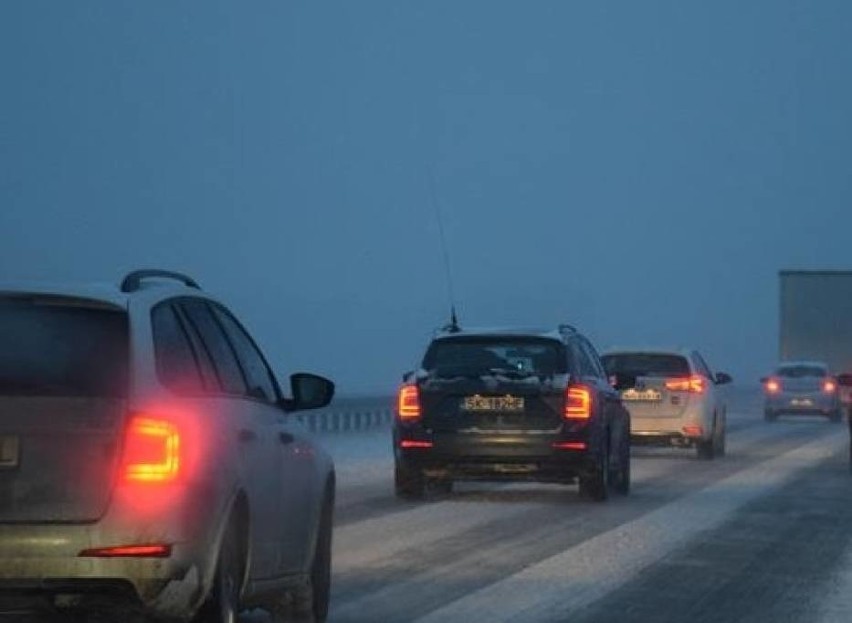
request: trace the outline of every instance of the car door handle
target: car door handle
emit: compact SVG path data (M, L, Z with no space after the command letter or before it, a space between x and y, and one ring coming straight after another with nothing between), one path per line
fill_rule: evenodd
M251 442L257 440L257 434L253 430L249 429L241 429L238 434L239 441L244 442Z
M285 432L279 432L279 439L282 444L286 445L294 442L295 438L292 434Z

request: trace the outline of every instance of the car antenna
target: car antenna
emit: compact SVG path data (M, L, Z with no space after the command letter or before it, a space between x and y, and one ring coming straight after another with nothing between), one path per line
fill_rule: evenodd
M443 332L456 333L461 330L456 309L453 280L450 259L446 239L442 215L438 201L434 176L432 169L427 166L431 201L438 225L442 254L446 277L450 307L450 322L442 328Z

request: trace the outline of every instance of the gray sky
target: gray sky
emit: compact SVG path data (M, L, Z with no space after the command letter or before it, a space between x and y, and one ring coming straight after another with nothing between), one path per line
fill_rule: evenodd
M852 268L852 3L845 0L500 2L494 0L289 2L53 1L5 0L0 5L0 279L117 280L131 267L159 266L186 270L231 304L256 334L281 374L300 368L327 373L348 393L391 389L447 315L447 292L427 171L434 171L463 322L479 325L575 323L602 348L613 345L685 344L703 348L712 365L750 382L774 361L777 329L777 269L782 268Z

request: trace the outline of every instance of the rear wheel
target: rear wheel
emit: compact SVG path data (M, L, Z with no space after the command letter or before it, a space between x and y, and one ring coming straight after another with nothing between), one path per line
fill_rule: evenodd
M452 493L453 489L454 482L449 479L437 479L439 480L434 480L429 483L431 488L436 492L442 494L448 494Z
M196 616L195 623L236 623L239 610L240 589L243 563L238 532L236 522L230 521L221 545L212 589L210 594Z
M609 453L609 442L608 439L603 442L601 451L593 468L579 477L579 487L580 495L599 502L604 501L608 498L610 485L610 479L611 471Z
M631 458L629 434L626 433L621 441L619 455L619 465L617 474L613 481L613 487L616 492L620 494L625 495L629 493L631 484Z
M419 469L408 467L402 464L396 464L394 474L395 493L397 497L408 499L419 499L424 497L426 486L426 481L424 475Z
M721 420L717 424L717 433L715 453L716 457L723 457L726 453L726 418L724 415Z

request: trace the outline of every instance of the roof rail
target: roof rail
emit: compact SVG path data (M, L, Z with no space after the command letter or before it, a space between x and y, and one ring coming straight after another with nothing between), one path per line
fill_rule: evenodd
M120 288L122 292L128 293L138 291L143 280L151 278L155 278L172 279L181 282L188 287L200 290L200 287L195 280L184 274L172 271L157 269L142 269L133 271L126 275L121 284Z
M559 324L558 327L559 332L565 334L575 334L579 332L574 326L567 324Z

